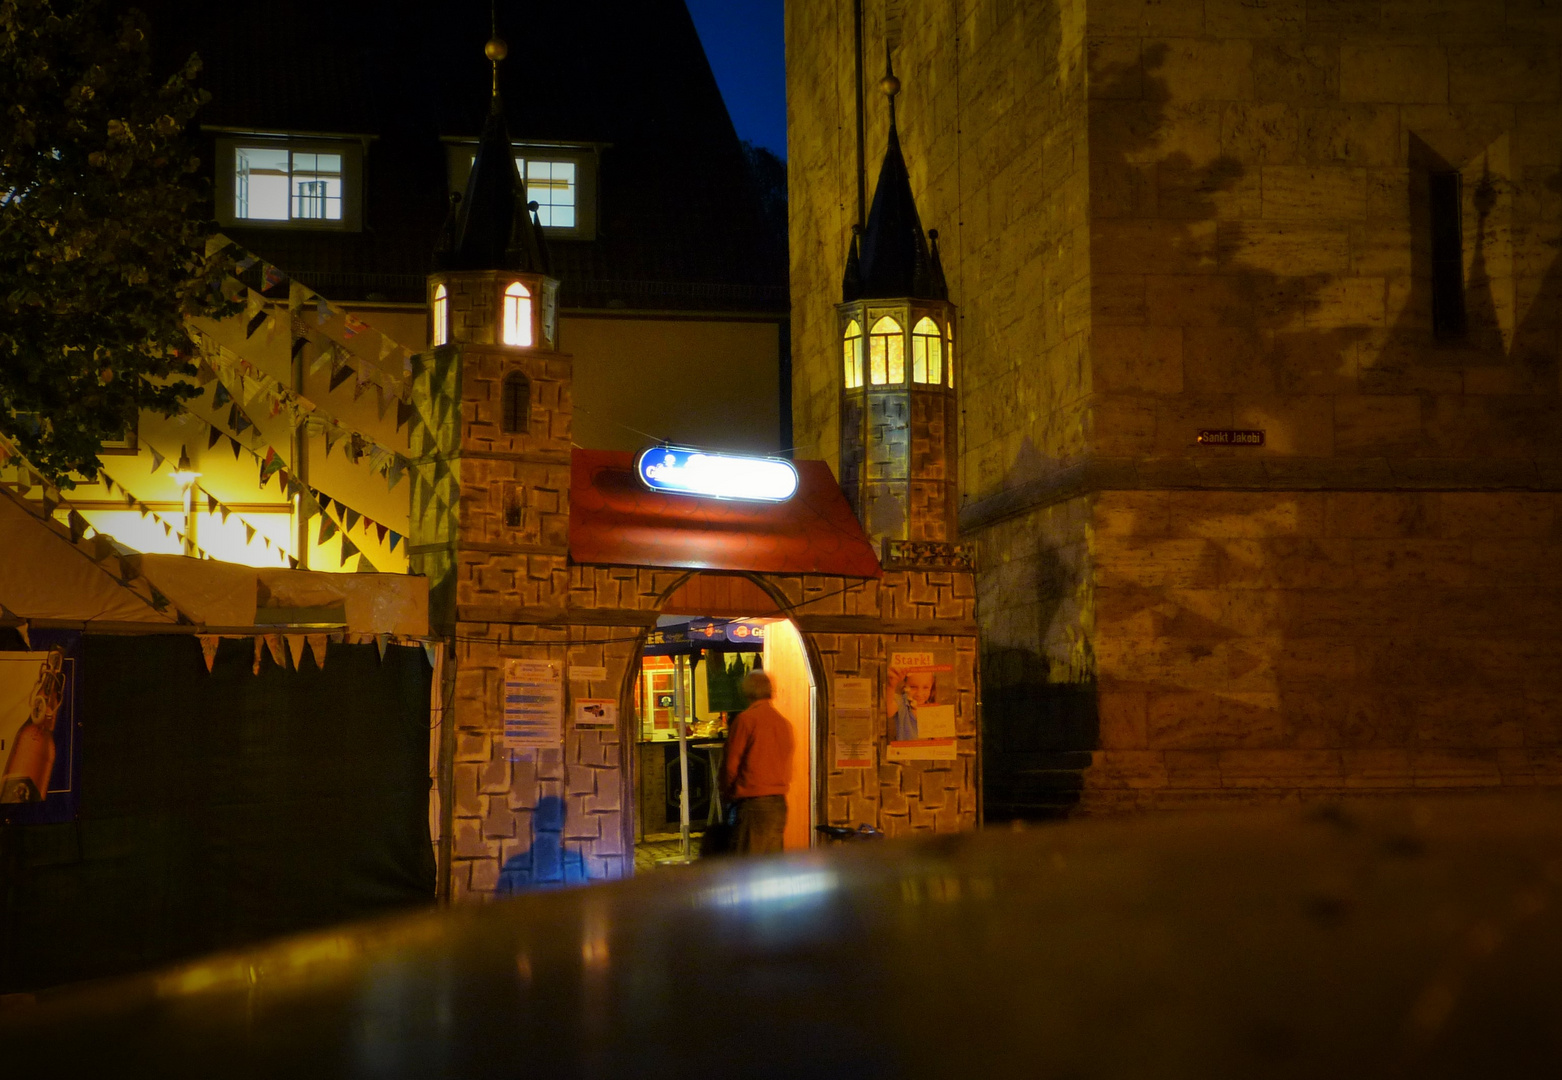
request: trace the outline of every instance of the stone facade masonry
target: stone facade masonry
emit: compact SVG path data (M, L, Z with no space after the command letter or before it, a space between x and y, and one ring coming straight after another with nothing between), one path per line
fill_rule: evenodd
M1551 731L1562 705L1557 639L1558 496L1562 474L1562 11L1537 0L958 0L866 0L868 175L884 144L884 104L873 88L887 41L905 89L897 101L900 136L925 226L937 227L959 325L961 539L977 539L988 775L1044 776L1066 802L1102 811L1344 791L1562 782ZM829 314L857 205L851 8L818 0L798 0L787 8L796 441L830 451L838 346ZM1431 175L1458 173L1466 334L1448 340L1433 335ZM1200 430L1262 430L1262 447L1199 445Z

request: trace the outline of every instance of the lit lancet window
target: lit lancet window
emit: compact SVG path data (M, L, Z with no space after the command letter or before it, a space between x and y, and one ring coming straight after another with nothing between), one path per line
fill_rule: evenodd
M881 318L873 325L869 341L870 380L874 385L901 384L905 381L904 335L902 326L893 318L886 316Z
M914 326L912 340L912 370L914 382L941 386L943 381L942 360L942 334L939 328L930 318L924 317Z
M863 381L863 346L861 325L855 320L850 320L844 333L844 377L846 390L861 388Z
M436 286L433 297L432 308L432 342L435 347L447 344L449 339L449 306L447 288L442 284Z
M506 289L503 298L502 343L506 345L529 347L533 345L532 313L533 304L530 292L522 282L512 282Z
M952 389L954 385L954 377L953 373L954 361L954 350L953 329L951 325L947 331L946 347L947 367L948 378L947 383L948 387Z

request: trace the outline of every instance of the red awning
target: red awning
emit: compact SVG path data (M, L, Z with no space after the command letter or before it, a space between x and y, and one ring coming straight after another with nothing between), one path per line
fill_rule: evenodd
M633 453L577 449L572 453L570 555L576 563L784 573L817 573L865 578L882 576L878 558L826 462L796 461L801 483L797 495L783 503L725 501L647 491L635 475Z

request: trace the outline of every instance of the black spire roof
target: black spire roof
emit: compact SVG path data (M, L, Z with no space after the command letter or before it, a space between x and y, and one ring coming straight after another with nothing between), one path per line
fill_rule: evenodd
M859 256L855 233L843 281L843 302L862 299L903 298L947 300L947 286L934 248L930 251L928 240L922 229L900 145L895 117L894 96L900 85L890 69L881 84L890 101L890 122L887 146L862 239Z
M541 229L528 208L525 187L514 160L515 153L507 127L496 72L490 106L463 197L451 206L451 216L434 257L437 268L448 270L510 270L546 274L550 271Z

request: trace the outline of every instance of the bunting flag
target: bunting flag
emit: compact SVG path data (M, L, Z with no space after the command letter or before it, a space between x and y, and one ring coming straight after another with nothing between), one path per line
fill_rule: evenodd
M16 626L17 632L23 642L26 649L30 651L32 648L30 640L30 627L28 621L23 621Z
M355 337L369 329L368 324L358 317L352 314L346 314L344 321L344 335L349 338Z
M252 315L246 326L246 338L253 336L254 332L265 322L267 317L266 313L262 310Z
M294 670L301 670L303 656L306 645L304 637L300 635L290 634L286 636L287 647L291 657Z
M328 637L324 634L313 634L305 636L317 667L322 671L325 666L328 643Z
M208 450L214 449L219 440L223 437L221 433L215 426L210 426L209 431L207 445Z
M375 638L380 660L383 663L388 645L390 641L390 635L385 633L379 633Z
M209 674L212 672L220 641L216 635L201 635L199 639L205 664Z
M338 529L336 523L328 516L322 516L321 524L316 543L322 546L338 533Z
M262 638L273 661L278 667L286 668L286 655L282 643L280 635L276 634L265 634Z
M254 638L254 656L252 668L252 673L257 676L260 674L264 645L260 637Z
M152 463L152 467L151 472L156 473L162 466L166 459L156 451L152 449L151 453Z
M360 554L359 550L344 533L342 537L340 555L339 554L340 565L345 566L349 558Z

